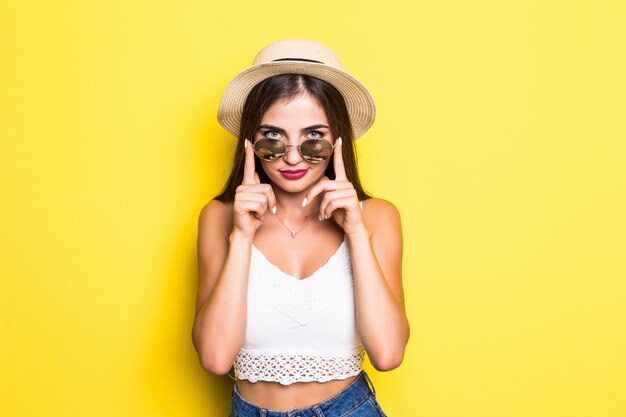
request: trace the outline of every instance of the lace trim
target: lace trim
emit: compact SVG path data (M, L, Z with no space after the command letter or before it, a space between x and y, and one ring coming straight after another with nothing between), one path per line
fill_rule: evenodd
M326 356L319 355L279 354L255 353L241 350L233 362L235 378L248 380L253 383L259 380L277 382L283 385L287 385L297 382L309 382L313 381L324 382L337 379L345 379L359 374L361 370L365 351L361 348L356 352L344 355Z

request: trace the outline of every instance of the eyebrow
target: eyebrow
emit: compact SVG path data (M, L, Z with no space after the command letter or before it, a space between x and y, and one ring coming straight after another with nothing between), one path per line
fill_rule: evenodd
M313 130L318 129L325 128L330 130L331 129L327 126L322 124L316 124L301 129L301 132L304 132ZM258 129L262 129L260 128L275 130L285 134L286 132L285 130L279 127L267 124L263 124L258 127Z

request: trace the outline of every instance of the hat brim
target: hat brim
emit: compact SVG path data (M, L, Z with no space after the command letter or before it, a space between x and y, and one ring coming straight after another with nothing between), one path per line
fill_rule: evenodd
M376 113L374 102L368 90L356 79L340 69L324 64L312 63L297 61L283 61L255 65L243 71L233 78L224 91L218 110L218 121L228 132L237 137L239 133L242 113L245 101L249 93L256 84L272 76L285 73L306 74L328 82L336 88L344 97L352 126L355 140L364 134L374 122Z

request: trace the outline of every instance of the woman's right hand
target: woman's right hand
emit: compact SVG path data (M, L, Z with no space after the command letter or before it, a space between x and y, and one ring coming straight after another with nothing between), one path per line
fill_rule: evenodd
M239 232L246 237L252 238L261 224L264 217L268 210L275 212L276 204L276 199L272 187L268 184L261 184L255 169L254 152L251 144L247 138L244 142L245 159L243 182L236 190L234 202L234 218L233 233Z

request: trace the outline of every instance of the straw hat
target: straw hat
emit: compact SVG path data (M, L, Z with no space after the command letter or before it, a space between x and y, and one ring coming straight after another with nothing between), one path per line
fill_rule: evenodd
M283 40L271 44L262 49L255 58L251 67L243 71L233 78L224 91L218 110L218 121L226 130L235 136L239 134L241 116L246 98L253 87L261 81L275 75L289 73L306 74L323 80L334 86L344 97L352 126L354 131L355 139L364 134L374 122L375 116L375 105L367 88L351 75L344 71L338 58L330 49L319 43L308 40Z

